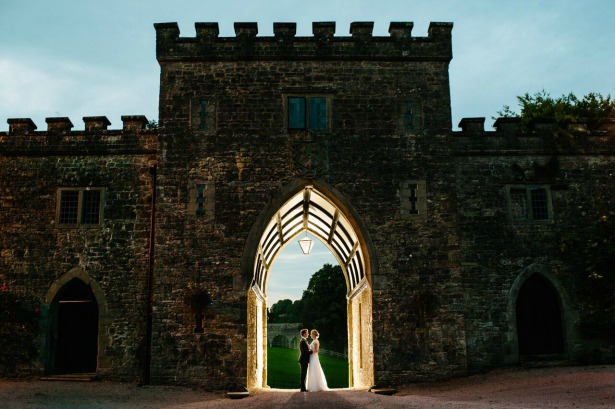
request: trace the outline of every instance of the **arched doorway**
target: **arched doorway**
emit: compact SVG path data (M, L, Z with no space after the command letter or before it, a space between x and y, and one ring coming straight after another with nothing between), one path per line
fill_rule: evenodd
M267 358L266 354L267 336L267 298L266 294L268 274L280 251L297 237L306 231L315 236L329 248L336 258L343 271L347 287L349 384L355 388L368 388L374 384L373 363L372 312L372 296L370 278L369 256L365 239L351 217L347 208L339 205L332 198L313 186L307 185L265 216L263 228L257 230L255 240L256 248L249 248L248 261L253 266L251 283L248 292L248 345L247 358L248 370L247 379L248 389L267 387Z
M271 344L272 347L289 348L289 343L288 338L282 335L277 335L279 336L274 337Z
M516 317L519 355L524 356L551 355L564 353L564 345L561 307L560 299L554 287L549 280L540 274L532 274L523 284L519 291L516 303Z
M91 286L87 284L78 278L73 278L64 285L57 293L50 306L51 328L50 340L52 368L51 372L55 374L80 373L95 373L97 368L99 315L98 304Z

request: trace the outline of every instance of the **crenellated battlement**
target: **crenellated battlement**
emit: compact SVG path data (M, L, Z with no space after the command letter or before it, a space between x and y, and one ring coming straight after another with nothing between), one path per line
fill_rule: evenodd
M62 133L66 134L71 133L75 134L92 133L99 131L106 131L108 127L111 123L106 116L90 116L82 118L85 125L85 131L71 131L74 126L70 119L66 117L49 117L45 119L48 133ZM8 135L16 135L33 134L38 128L31 118L9 118L7 121L9 128ZM149 120L144 115L132 115L130 116L122 116L121 119L123 123L122 131L140 131L145 130ZM4 134L0 131L0 135Z
M106 116L95 116L83 117L85 129L73 131L74 124L68 117L49 117L45 119L47 126L47 131L37 131L37 125L29 118L10 118L6 121L9 125L9 132L0 132L0 153L6 155L28 155L44 152L58 154L111 154L135 152L148 152L155 153L157 148L158 130L147 130L148 119L142 115L121 116L123 124L122 129L108 129L111 123Z
M195 23L196 37L181 37L177 23L154 23L157 35L157 58L160 62L178 60L224 61L253 59L270 60L282 59L289 60L315 59L334 60L362 59L367 60L435 60L450 61L452 57L452 46L451 37L453 23L431 22L429 28L427 37L412 37L413 22L391 22L389 28L389 36L373 36L373 22L354 22L350 24L349 36L339 37L335 36L336 26L335 22L312 22L313 37L296 37L296 23L273 23L274 37L258 37L258 24L251 22L238 22L234 24L235 37L219 37L219 23Z
M525 128L521 126L521 118L515 117L498 117L493 124L494 131L485 131L485 117L462 118L458 125L461 131L452 132L454 149L457 153L470 154L475 153L488 154L500 154L515 151L545 151L553 148L553 144L548 141L555 142L552 133L553 121L548 119L538 119L533 121ZM579 136L573 140L557 139L558 150L564 151L592 153L615 153L615 120L611 119L602 122L599 127L590 130L583 121L568 125L570 134Z

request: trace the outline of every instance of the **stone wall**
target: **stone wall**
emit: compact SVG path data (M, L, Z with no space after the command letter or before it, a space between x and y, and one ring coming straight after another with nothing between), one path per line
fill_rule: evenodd
M573 277L583 273L571 269L564 259L561 249L562 238L580 234L588 229L603 215L614 216L613 182L615 143L606 123L602 129L577 133L571 142L561 141L557 142L537 127L522 132L518 122L506 119L507 128L485 133L481 126L484 118L465 119L460 126L465 130L453 134L452 139L455 157L455 174L459 207L459 227L461 235L461 263L463 274L468 363L468 368L471 372L519 363L515 322L515 282L521 276L527 278L527 270L545 275L557 289L561 298L562 317L567 357L573 361L578 360L586 347L577 330L579 312L582 308L576 296ZM547 186L550 192L552 204L552 220L544 222L511 222L505 186ZM477 129L466 129L467 124L478 120L480 124Z
M40 360L24 371L34 374L52 373L49 345L52 328L49 307L59 289L57 284L69 276L96 283L92 287L102 290L106 305L100 305L99 374L110 379L133 381L141 378L145 361L146 331L148 251L152 187L149 161L155 159L157 151L157 133L141 129L146 121L144 117L125 117L125 130L89 129L85 131L71 131L72 123L66 118L48 118L49 131L35 131L35 126L30 119L9 119L10 131L0 133L0 227L0 269L12 283L14 291L33 294L41 302L43 319L40 340ZM61 227L57 225L56 212L58 188L104 188L103 224L98 227L86 228ZM134 129L133 121L143 125Z

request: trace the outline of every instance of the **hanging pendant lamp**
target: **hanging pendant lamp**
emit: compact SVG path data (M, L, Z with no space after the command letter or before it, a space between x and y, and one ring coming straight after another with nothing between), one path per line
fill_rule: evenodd
M307 230L306 232L306 236L298 241L299 244L304 255L309 255L313 246L314 241L307 236Z

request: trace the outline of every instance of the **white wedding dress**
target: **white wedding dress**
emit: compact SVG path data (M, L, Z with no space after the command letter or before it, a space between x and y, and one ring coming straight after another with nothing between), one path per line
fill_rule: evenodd
M315 340L310 344L310 348L313 352L310 356L306 382L308 391L312 392L329 390L326 379L324 373L320 364L318 353L319 347L319 340Z

